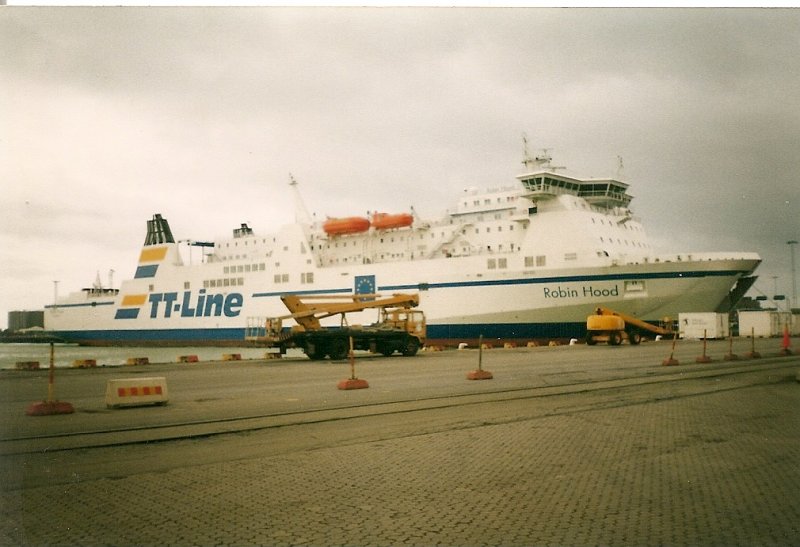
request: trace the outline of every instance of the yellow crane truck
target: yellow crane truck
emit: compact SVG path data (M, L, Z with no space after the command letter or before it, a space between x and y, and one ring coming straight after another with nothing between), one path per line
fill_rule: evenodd
M629 315L598 306L593 314L587 317L587 328L586 343L593 346L599 342L606 342L610 345L620 345L626 338L631 345L637 345L641 342L643 333L651 333L657 335L673 335L670 320L664 320L664 327L651 324Z
M346 359L350 346L349 339L353 338L353 348L389 356L398 351L405 357L415 355L424 342L426 335L426 321L423 311L411 309L418 306L419 296L415 294L395 294L389 297L373 294L357 294L353 295L284 295L280 297L290 313L279 317L249 319L245 337L247 341L260 345L279 348L280 354L285 354L288 348L301 348L313 361L328 357L333 360ZM380 316L378 322L363 326L348 326L345 314L363 311L368 309L378 309ZM341 314L340 326L336 327L324 327L319 320ZM283 327L286 320L293 320L296 324L289 327Z

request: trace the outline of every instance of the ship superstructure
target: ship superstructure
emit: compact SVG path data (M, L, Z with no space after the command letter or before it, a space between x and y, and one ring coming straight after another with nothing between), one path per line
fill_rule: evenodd
M613 178L583 179L562 174L546 152L534 158L525 155L526 172L517 177L517 184L488 190L466 189L452 208L436 218L422 219L413 211L374 212L367 215L314 221L304 210L295 181L290 182L298 203L296 221L271 234L258 234L245 223L233 230L232 236L212 242L188 242L202 251L203 260L186 262L165 218L157 214L150 221L134 278L123 282L117 294L73 294L46 308L46 327L68 339L87 344L242 344L248 317L280 316L282 294L351 294L402 291L420 293L420 306L428 317L428 340L468 340L480 336L507 339L582 336L585 332L585 318L599 304L653 322L685 312L721 311L730 307L753 283L752 273L761 260L756 253L698 253L664 256L653 253L640 220L630 210L629 185Z

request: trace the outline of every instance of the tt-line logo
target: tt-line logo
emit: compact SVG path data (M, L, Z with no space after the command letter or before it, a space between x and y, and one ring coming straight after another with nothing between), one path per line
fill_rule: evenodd
M149 295L150 309L150 318L156 318L160 317L169 318L174 314L178 314L182 317L207 317L218 316L235 317L240 314L244 299L242 294L238 293L220 294L206 294L206 289L201 289L194 299L191 291L184 291L181 298L177 292L153 293Z

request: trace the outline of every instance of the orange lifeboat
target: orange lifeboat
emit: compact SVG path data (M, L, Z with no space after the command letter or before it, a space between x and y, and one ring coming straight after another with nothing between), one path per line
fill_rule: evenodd
M341 235L358 233L366 231L370 228L370 223L369 219L361 217L347 217L343 218L330 218L323 223L323 229L327 235Z
M406 213L395 214L381 213L374 213L372 217L372 225L375 229L382 230L412 226L413 222L413 215Z

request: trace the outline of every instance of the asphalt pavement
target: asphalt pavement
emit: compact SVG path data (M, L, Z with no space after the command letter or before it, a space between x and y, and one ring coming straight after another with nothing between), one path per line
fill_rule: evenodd
M335 383L351 373L347 363L314 363L304 360L150 365L143 367L58 371L57 394L77 407L73 415L28 418L23 409L46 389L46 372L5 372L0 375L1 440L0 545L454 545L800 545L800 358L775 356L780 340L757 340L763 360L722 361L728 343L710 344L711 364L696 364L700 343L678 343L678 367L661 366L671 349L667 342L639 346L494 349L482 353L482 366L494 373L494 380L466 381L465 374L477 366L477 351L428 353L415 358L359 358L356 373L370 382L368 390L339 391ZM262 426L201 434L186 433L185 438L62 450L37 444L64 434L91 447L91 430L128 430L207 420L243 424L260 416ZM137 375L163 375L171 385L169 405L121 410L106 409L102 396L107 380Z

